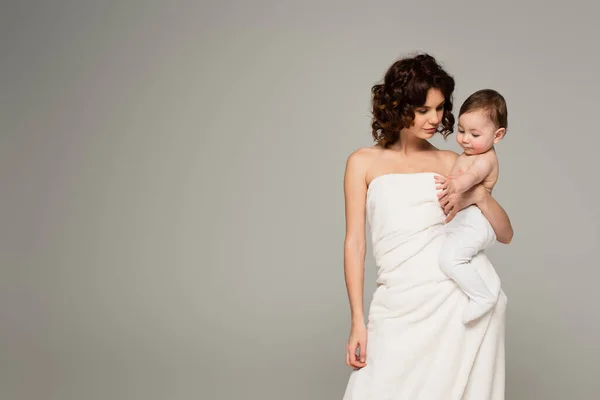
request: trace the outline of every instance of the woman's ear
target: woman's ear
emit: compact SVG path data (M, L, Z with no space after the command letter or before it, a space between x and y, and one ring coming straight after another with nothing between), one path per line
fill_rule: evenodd
M506 132L506 129L504 128L499 128L494 134L494 144L497 144L504 136Z

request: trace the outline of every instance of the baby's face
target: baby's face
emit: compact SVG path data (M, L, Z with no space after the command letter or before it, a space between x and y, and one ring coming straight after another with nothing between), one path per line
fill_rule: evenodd
M504 131L496 128L493 122L489 117L486 111L479 110L466 113L460 116L458 122L458 130L456 138L457 142L463 149L466 154L471 155L481 154L491 149L493 145L501 139L502 135L498 135L498 131Z

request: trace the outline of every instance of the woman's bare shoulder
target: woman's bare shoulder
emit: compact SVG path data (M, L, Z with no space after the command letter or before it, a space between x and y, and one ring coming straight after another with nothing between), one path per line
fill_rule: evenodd
M452 166L456 160L459 156L457 153L451 150L438 150L437 152L440 159L443 163L449 172L452 167Z
M438 166L437 171L443 174L449 173L453 165L458 157L458 154L453 151L449 150L441 150L434 147L431 153L433 157L432 162Z
M437 150L438 153L440 157L446 160L452 161L453 162L457 159L459 155L455 152L451 150Z
M355 150L348 156L347 163L349 165L356 167L368 168L376 157L382 153L382 149L376 146L369 147L363 147Z
M348 157L346 165L345 180L347 182L359 182L364 183L365 189L367 185L367 174L374 162L377 156L380 155L382 150L376 146L365 147L354 150Z

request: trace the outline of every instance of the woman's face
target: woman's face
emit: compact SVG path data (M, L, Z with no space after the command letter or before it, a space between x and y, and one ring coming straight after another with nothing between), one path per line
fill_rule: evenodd
M444 111L444 107L445 97L439 89L431 88L428 92L425 104L414 109L414 122L412 126L403 130L410 135L422 139L429 139L434 136L440 123L441 123Z

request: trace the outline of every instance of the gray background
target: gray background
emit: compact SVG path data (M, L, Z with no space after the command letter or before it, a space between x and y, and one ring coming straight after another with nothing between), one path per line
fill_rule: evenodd
M599 68L597 10L588 1L548 2L252 1L185 1L60 1L4 3L0 14L0 205L0 395L1 399L172 399L341 399L350 370L343 364L350 317L342 273L344 214L342 183L346 157L357 148L370 145L369 90L396 58L420 50L432 53L456 79L455 110L471 91L491 86L505 95L509 108L509 133L498 147L502 171L495 195L511 216L516 234L510 246L497 245L490 253L509 298L507 329L507 400L599 399L600 385L596 369L600 361L598 303L598 167ZM365 302L369 303L374 285L374 265L369 248ZM434 139L437 146L458 150L453 139Z

